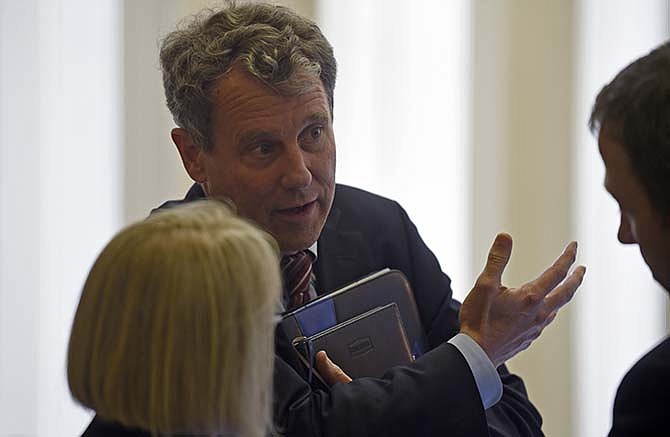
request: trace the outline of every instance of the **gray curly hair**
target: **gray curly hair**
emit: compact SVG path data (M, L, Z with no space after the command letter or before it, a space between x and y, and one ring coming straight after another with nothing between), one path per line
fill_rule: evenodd
M167 104L176 124L189 132L195 144L208 152L213 148L210 138L211 106L210 94L217 80L235 65L239 65L264 83L288 95L298 94L301 90L301 78L306 74L321 79L327 95L332 118L333 96L336 77L336 63L331 46L315 23L282 6L258 3L237 5L233 2L227 2L226 6L218 10L206 10L195 16L181 28L170 33L163 39L160 49L160 61Z

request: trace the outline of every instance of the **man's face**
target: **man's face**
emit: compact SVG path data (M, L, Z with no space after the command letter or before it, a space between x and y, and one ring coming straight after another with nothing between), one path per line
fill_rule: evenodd
M609 137L606 129L602 129L598 140L600 152L606 167L605 187L619 204L621 215L618 237L619 241L624 244L637 244L645 261L650 268L654 277L665 289L670 291L670 226L650 203L646 190L633 172L629 158L623 146Z
M240 214L254 221L276 238L283 252L294 252L309 247L318 239L333 201L335 168L335 146L328 100L321 82L318 78L307 77L302 80L306 87L300 95L285 96L265 85L243 70L235 68L218 80L212 93L213 107L211 125L211 140L214 148L209 152L199 151L189 164L181 146L177 144L187 169L194 180L200 182L209 197L227 197L235 203Z

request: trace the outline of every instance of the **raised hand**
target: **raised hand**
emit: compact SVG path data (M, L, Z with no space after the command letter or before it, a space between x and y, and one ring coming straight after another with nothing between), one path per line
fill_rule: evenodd
M570 243L556 261L536 279L514 289L505 287L501 282L503 272L510 258L512 247L512 239L509 234L498 234L490 250L486 265L463 304L459 316L461 327L461 332L467 334L481 346L496 367L526 348L539 336L544 328L553 321L559 309L571 300L575 292L582 282L586 270L584 266L578 266L568 277L568 272L576 257L577 242Z

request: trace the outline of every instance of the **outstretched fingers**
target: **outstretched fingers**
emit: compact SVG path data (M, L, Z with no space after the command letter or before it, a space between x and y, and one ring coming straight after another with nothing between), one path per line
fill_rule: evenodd
M573 241L567 246L563 252L550 267L546 269L543 273L530 284L534 290L542 294L541 298L545 296L549 293L565 279L568 273L570 268L575 261L577 248L577 242Z
M548 308L550 312L555 312L570 301L581 284L586 272L586 268L583 266L578 266L568 277L562 284L553 289L544 299L544 305Z

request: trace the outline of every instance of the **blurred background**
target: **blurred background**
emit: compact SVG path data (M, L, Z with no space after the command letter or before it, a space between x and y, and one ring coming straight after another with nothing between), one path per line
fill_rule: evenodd
M452 279L456 297L463 299L483 265L490 244L497 231L509 231L515 238L515 250L504 279L507 285L516 286L539 274L571 239L580 240L579 262L588 265L587 278L576 299L530 348L508 364L525 379L532 400L542 412L548 436L593 436L607 434L615 389L626 370L636 359L668 333L667 296L652 279L636 248L617 244L618 209L602 188L603 172L595 140L585 127L595 94L619 69L670 37L670 10L663 0L470 0L296 0L281 2L316 20L334 47L339 66L334 115L338 155L338 180L400 200ZM71 401L65 378L65 355L71 322L86 274L103 245L125 224L143 217L163 200L181 198L190 184L168 135L173 123L165 106L157 58L160 38L186 16L217 2L189 0L0 0L0 436L69 436L82 432L91 415Z

